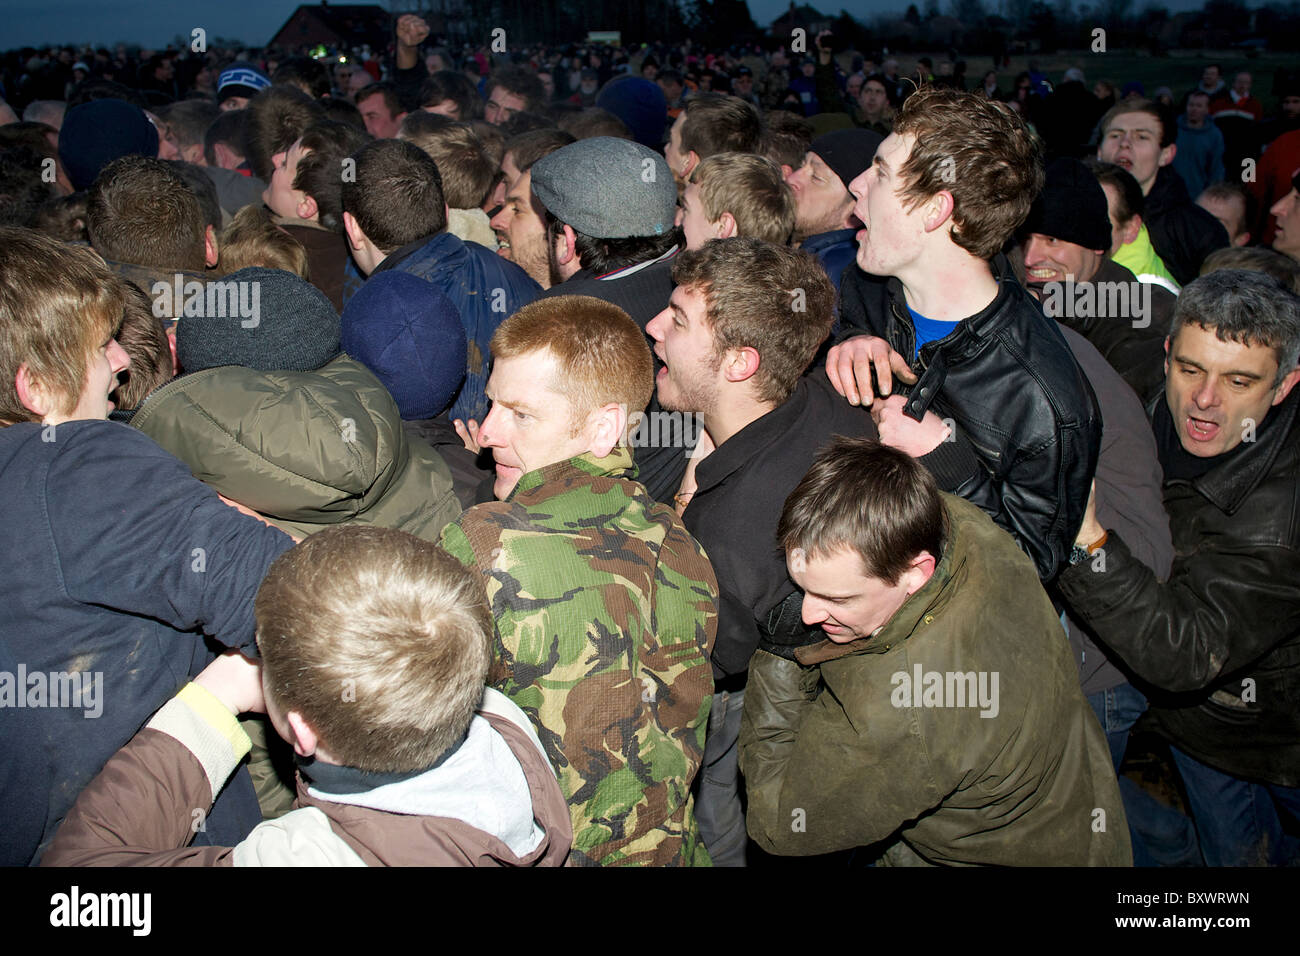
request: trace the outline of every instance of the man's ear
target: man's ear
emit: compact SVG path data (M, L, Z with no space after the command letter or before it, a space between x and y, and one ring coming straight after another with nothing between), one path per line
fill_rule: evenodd
M173 376L179 374L180 368L179 362L177 358L176 335L175 325L173 325L166 330L166 335L173 365Z
M286 715L286 719L295 739L291 741L297 754L304 757L310 757L314 755L318 748L319 741L314 729L310 726L299 712L290 710Z
M909 596L917 591L927 583L934 572L937 563L935 557L928 551L922 551L909 562L909 566L904 573L907 584L907 595Z
M1244 247L1250 244L1251 238L1251 233L1248 231L1243 231L1232 241L1232 245L1238 247Z
M701 160L697 152L693 150L688 152L684 161L684 168L681 174L681 179L685 182L689 182L691 176Z
M361 251L364 247L365 235L357 222L350 212L344 211L342 217L350 247L354 251Z
M927 202L926 214L924 220L924 227L927 232L932 232L951 220L955 205L952 195L948 190L942 190L930 198Z
M556 237L557 247L556 251L558 264L567 265L577 257L576 246L576 234L570 225L564 224Z
M207 166L206 159L204 152L204 147L202 143L195 143L183 148L181 155L183 160L197 166Z
M731 212L724 211L716 222L712 224L714 228L717 238L731 238L738 235L737 225L734 217Z
M1173 162L1177 151L1176 143L1162 149L1158 161L1158 167L1166 166Z
M1170 368L1171 350L1171 336L1166 336L1164 343L1164 349L1165 353L1164 362L1164 367L1166 378L1168 377Z
M628 419L628 409L619 403L609 403L590 414L588 422L590 440L589 450L596 458L602 458L608 455L623 441Z
M15 379L15 388L21 404L34 414L43 419L54 410L47 393L40 384L32 375L26 363L19 366Z
M1143 224L1141 214L1134 214L1131 218L1127 225L1123 226L1121 232L1121 244L1129 244L1137 239Z
M205 263L208 268L213 268L218 264L219 254L218 245L214 227L211 223L205 227Z
M1286 375L1282 382L1278 387L1271 405L1276 406L1286 399L1292 389L1300 379L1300 368L1296 368Z
M760 356L756 349L748 347L729 349L725 356L723 363L723 370L726 381L736 383L743 382L753 377L759 369L761 362Z
M308 221L318 221L318 206L316 200L311 196L304 193L304 199L298 203L295 211L300 219Z

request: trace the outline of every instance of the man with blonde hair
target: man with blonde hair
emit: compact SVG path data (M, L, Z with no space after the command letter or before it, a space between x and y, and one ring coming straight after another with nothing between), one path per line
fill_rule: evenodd
M347 527L323 530L272 563L255 603L261 666L237 653L218 658L159 711L80 796L43 861L47 865L443 865L563 865L572 833L562 797L534 732L520 709L485 686L492 624L479 578L435 545L394 529ZM261 825L236 846L186 847L195 810L204 810L250 747L236 715L264 711L297 755L299 787L295 810Z
M473 434L496 458L495 502L477 505L442 532L443 546L467 565L482 571L496 627L490 684L519 705L533 721L557 772L572 815L575 836L572 862L582 865L708 865L709 858L698 835L690 789L701 760L713 685L709 662L717 623L718 588L709 560L671 509L656 502L635 478L627 440L630 412L639 417L653 389L652 354L638 325L618 306L587 296L556 296L523 307L500 326L490 343L495 365L486 388L493 408Z
M793 193L782 177L780 167L764 157L742 153L721 153L704 160L692 174L679 203L678 224L682 227L688 249L697 249L710 239L746 236L782 245L788 242L795 225L795 203Z

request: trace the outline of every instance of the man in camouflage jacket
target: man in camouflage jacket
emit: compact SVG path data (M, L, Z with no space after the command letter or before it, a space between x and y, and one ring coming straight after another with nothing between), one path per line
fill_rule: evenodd
M534 722L569 804L575 829L571 863L582 865L709 865L708 854L698 836L690 790L701 761L713 685L709 660L717 625L718 584L708 558L671 509L656 502L634 478L632 455L624 443L628 408L644 408L652 387L651 354L637 325L617 307L589 297L546 298L523 308L503 324L491 342L495 365L487 390L494 406L473 437L496 457L496 501L476 506L443 531L443 547L483 574L496 625L494 665L488 682L515 702Z

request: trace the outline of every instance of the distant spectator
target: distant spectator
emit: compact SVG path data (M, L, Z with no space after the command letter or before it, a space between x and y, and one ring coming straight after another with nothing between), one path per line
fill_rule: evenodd
M507 66L494 71L487 84L487 99L484 108L484 119L489 123L496 125L504 123L519 111L541 112L546 102L545 93L540 82L532 71L516 66Z
M328 96L330 91L330 81L328 71L320 61L308 56L294 56L280 63L272 73L271 80L273 84L286 84L296 87L312 98L318 100Z
M1129 171L1137 181L1146 199L1145 219L1154 248L1179 283L1186 283L1196 276L1201 263L1209 252L1228 245L1227 233L1209 213L1194 204L1177 172L1169 168L1177 152L1175 123L1167 111L1149 100L1124 101L1110 110L1101 120L1102 136L1097 155L1100 160L1116 164Z
M449 70L441 70L428 77L419 88L419 105L423 110L444 115L457 120L467 121L476 118L480 101L477 92L469 81L460 73Z
M355 103L363 118L367 132L377 139L385 139L396 138L402 120L407 114L398 97L396 90L390 85L376 83L364 88L356 94Z
M1209 96L1202 91L1196 89L1188 97L1184 114L1177 118L1177 151L1173 160L1173 168L1181 176L1190 196L1198 196L1207 187L1224 179L1224 138L1217 126L1209 119Z
M250 99L260 91L271 86L271 81L261 70L251 63L240 61L231 64L220 73L217 86L218 106L223 110L238 110L246 107Z
M1239 183L1221 182L1210 186L1201 192L1196 201L1197 205L1211 213L1225 227L1232 246L1247 246L1251 240L1251 224L1254 220L1253 197Z

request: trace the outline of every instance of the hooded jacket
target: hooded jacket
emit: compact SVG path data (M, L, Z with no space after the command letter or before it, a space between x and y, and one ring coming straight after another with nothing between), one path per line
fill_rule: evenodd
M446 464L428 444L408 441L395 403L375 376L365 366L343 354L314 372L264 372L237 366L221 366L182 376L151 393L130 422L187 464L199 479L298 537L329 526L354 522L399 529L436 543L441 528L461 513Z
M235 717L204 688L190 683L111 759L78 800L42 863L48 866L124 865L191 866L561 866L568 854L573 834L562 795L536 736L519 708L489 688L458 749L427 771L356 793L326 793L312 787L299 774L297 808L281 818L263 823L234 847L187 847L195 808L204 809L249 748L249 741Z
M760 649L752 660L740 738L740 767L748 784L748 833L769 853L804 856L873 845L894 865L1131 865L1131 850L1122 803L1104 735L1081 691L1056 614L1029 561L1007 536L967 501L944 495L949 530L943 553L929 580L873 635L842 644L827 640L797 649L794 662Z

